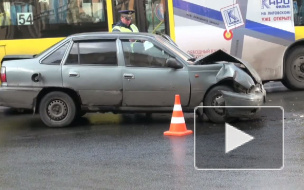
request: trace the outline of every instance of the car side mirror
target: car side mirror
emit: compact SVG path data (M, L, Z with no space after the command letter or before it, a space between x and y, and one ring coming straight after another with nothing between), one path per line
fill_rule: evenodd
M166 61L166 65L170 68L176 69L180 69L183 68L183 65L176 60L177 59L172 58L168 58Z

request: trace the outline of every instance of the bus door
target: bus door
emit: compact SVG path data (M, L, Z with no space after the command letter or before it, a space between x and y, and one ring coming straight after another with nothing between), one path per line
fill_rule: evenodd
M133 19L132 23L136 25L138 28L140 32L159 33L165 34L169 34L168 16L167 5L167 0L144 0L146 1L140 0L126 0L122 1L113 1L113 5L114 25L119 21L120 21L120 15L117 11L124 10L135 10L135 14L133 15Z
M261 1L249 0L247 1L238 1L239 6L245 21L245 25L241 27L233 38L236 56L239 57L253 65L253 66L260 76L264 81L282 79L283 75L283 64L284 54L288 46L293 43L295 39L293 17L293 9L291 0L277 1Z

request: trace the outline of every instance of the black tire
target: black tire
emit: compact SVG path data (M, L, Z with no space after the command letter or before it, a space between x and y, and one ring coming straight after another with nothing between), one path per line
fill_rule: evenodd
M145 113L146 117L147 118L151 118L152 117L152 113L148 112L149 113Z
M71 124L74 120L77 112L76 111L76 107L75 103L71 97L67 94L63 92L55 91L47 94L43 97L40 103L39 110L40 117L43 122L49 127L65 127Z
M225 103L223 99L223 95L221 92L221 90L233 92L233 90L231 87L224 85L219 85L214 87L206 94L203 104L205 106L225 106ZM230 122L234 120L233 118L229 118L229 119L226 117L225 110L224 108L206 108L205 107L204 112L211 122L218 123ZM221 101L221 103L218 102Z
M82 110L78 110L77 115L77 117L83 117L87 112Z
M292 90L299 90L304 89L304 46L299 46L292 49L290 54L287 56L286 61L284 67L284 76L282 82L286 87Z

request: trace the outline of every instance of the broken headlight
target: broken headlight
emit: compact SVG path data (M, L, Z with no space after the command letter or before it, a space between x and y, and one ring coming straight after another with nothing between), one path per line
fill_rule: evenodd
M255 93L262 92L262 89L260 84L256 84L256 85L251 87L249 91L251 93Z
M235 88L236 92L243 93L248 93L249 91L249 90L238 83L236 82L234 82L234 90Z

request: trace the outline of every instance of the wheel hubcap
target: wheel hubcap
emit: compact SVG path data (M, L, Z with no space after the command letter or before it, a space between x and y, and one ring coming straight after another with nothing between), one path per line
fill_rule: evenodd
M300 56L302 57L297 58L294 62L292 66L292 74L296 80L297 79L298 81L302 81L300 82L304 81L304 56Z
M52 120L59 121L63 120L67 115L68 111L68 108L65 102L61 100L52 100L49 104L47 108L47 113L48 115Z
M304 64L302 63L300 67L300 70L303 74L304 72Z
M223 95L217 95L214 99L212 103L212 106L224 106L225 104L224 100ZM220 115L224 115L224 108L214 108L215 112Z

